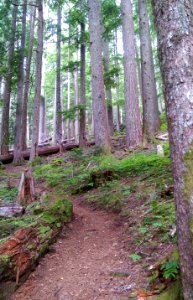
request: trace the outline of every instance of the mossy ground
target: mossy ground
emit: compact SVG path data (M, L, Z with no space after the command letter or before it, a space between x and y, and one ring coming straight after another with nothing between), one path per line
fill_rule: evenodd
M39 160L33 163L32 166L36 181L47 191L44 195L39 195L40 202L35 203L27 208L28 217L7 221L11 229L7 229L8 234L12 233L17 228L17 222L21 223L18 226L25 226L31 222L36 223L40 215L45 223L41 224L39 231L40 235L44 236L50 234L50 225L59 226L64 220L57 220L50 214L49 210L45 210L47 204L58 199L64 198L68 199L80 196L95 209L103 209L112 211L118 213L125 230L129 232L128 249L130 246L130 260L132 260L137 264L142 264L146 269L163 255L163 249L174 249L177 238L170 233L175 228L175 210L173 196L169 148L168 144L164 144L165 156L161 157L157 156L154 145L145 150L139 149L136 151L128 152L124 151L115 153L115 155L100 155L100 149L92 148L85 151L81 149L77 149L68 153ZM55 212L63 206L59 203L54 208Z

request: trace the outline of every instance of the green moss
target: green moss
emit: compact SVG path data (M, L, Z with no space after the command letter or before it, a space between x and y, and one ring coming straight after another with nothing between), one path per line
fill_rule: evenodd
M184 182L183 191L183 196L185 200L188 204L190 208L188 209L191 210L192 208L193 189L193 149L192 151L193 144L191 147L191 150L186 153L183 158L184 166L185 168L183 174L183 184ZM192 250L193 248L193 216L190 216L189 223L190 230L191 234L192 244Z
M7 269L10 263L11 257L8 255L0 255L0 275Z
M0 260L5 263L9 263L10 261L10 256L8 255L0 255Z
M31 250L35 250L36 248L36 244L34 243L30 244L27 246L27 249L31 251Z
M153 296L149 297L147 297L147 300L181 300L183 299L181 295L181 285L179 280L177 280L177 281L169 285L169 287L164 291L158 295Z
M41 246L40 250L39 248L38 258L39 258L45 254L49 251L50 244L49 243L45 243L45 241Z
M4 188L0 188L0 197L3 201L8 202L12 202L16 197L18 193L18 189L16 188L2 187Z
M183 194L186 200L189 202L192 200L193 194L193 165L192 167L193 159L193 150L191 150L185 154L183 158L184 165L185 169L183 175L184 186L183 190Z
M58 224L61 222L67 222L71 219L73 212L73 206L71 202L64 199L59 199L52 203L42 215L42 220L48 224L59 227L58 226Z
M161 114L160 119L161 123L160 127L160 131L167 131L168 127L167 124L166 113L165 112Z

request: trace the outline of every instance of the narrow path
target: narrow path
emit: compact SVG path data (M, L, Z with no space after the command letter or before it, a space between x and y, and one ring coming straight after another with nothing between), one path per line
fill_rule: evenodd
M121 300L128 299L129 291L133 286L131 280L131 275L127 272L128 264L128 254L125 249L124 244L123 227L116 215L107 213L102 211L94 211L88 207L80 204L81 199L75 201L74 206L74 212L75 218L68 228L64 230L61 236L53 247L52 251L43 258L35 271L30 276L26 282L16 291L10 300L107 300ZM114 276L113 272L117 273L120 272L125 276Z

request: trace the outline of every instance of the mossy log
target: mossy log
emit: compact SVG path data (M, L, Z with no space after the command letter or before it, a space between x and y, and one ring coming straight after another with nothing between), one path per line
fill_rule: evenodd
M71 220L73 212L72 203L62 199L50 204L50 207L43 211L35 224L20 229L15 232L14 235L0 245L0 299L9 299L11 293L18 287L20 283L24 281L37 264L42 255L43 255L49 250L49 246L53 243L63 227L63 224ZM7 286L11 287L8 289L4 288Z
M46 156L58 153L62 151L65 152L65 151L69 151L71 150L79 147L79 144L75 143L71 144L65 144L61 146L55 146L43 147L38 149L38 155L41 156ZM10 151L9 154L5 155L0 155L0 163L7 164L7 163L11 163L13 160L13 151ZM29 160L30 154L30 150L27 150L22 152L22 156L25 160ZM91 142L87 143L87 146L91 146L95 144L94 142Z

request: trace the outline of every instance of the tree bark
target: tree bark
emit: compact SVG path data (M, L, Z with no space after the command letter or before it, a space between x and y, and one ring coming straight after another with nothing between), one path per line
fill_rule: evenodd
M180 0L168 1L154 0L153 4L158 33L158 38L159 50L161 61L161 66L163 78L167 112L173 169L174 185L174 191L176 206L176 214L179 254L180 254L180 262L184 296L185 300L193 299L193 223L193 186L192 182L193 174L193 166L192 162L193 156L193 86L193 21L192 17L193 13L193 6L191 0Z
M22 131L21 136L22 134L21 140L22 138L21 144L22 150L25 150L27 147L27 119L28 101L28 97L30 85L30 77L31 63L33 52L34 31L35 25L36 7L35 6L31 8L30 22L30 26L29 43L28 54L26 64L26 70L25 83L23 101L22 121L22 127L21 129Z
M114 131L113 116L112 100L112 96L111 87L109 83L109 82L108 78L105 84L105 87L107 104L108 122L109 127L109 131L112 136ZM104 72L107 74L109 72L110 68L110 59L109 46L109 42L104 37L103 42L103 54L104 68Z
M141 63L142 88L142 93L143 115L143 130L144 138L150 140L154 137L160 125L157 95L154 68L152 49L150 34L149 21L147 9L147 0L138 0L139 9L140 41Z
M68 76L67 74L68 80L68 88L67 105L67 109L70 110L71 106L71 77L70 68L68 68ZM70 119L67 119L66 126L67 124L67 139L70 140L71 138L71 123L72 123ZM70 61L70 50L68 47L68 64ZM70 34L70 25L69 27L69 36ZM68 46L70 45L70 41L69 40L69 44Z
M43 46L43 0L37 0L38 14L38 41L36 59L36 73L35 94L34 102L33 121L33 125L32 142L30 156L30 160L32 161L38 154L37 149L38 145L39 125L39 108L41 92L42 71L42 66Z
M141 144L142 140L142 130L140 118L139 104L138 95L138 90L137 85L138 87L137 76L137 70L135 58L136 58L136 52L134 32L134 28L132 16L132 6L130 0L121 0L122 21L123 33L123 38L124 60L124 81L125 103L126 125L126 139L127 147L135 147Z
M85 24L83 20L80 24L81 34L80 57L81 55L80 75L80 104L83 106L80 108L79 127L79 145L84 148L86 145L86 107L85 109L86 101L86 54L85 35ZM81 6L83 10L83 6L84 0L81 0Z
M40 101L39 118L39 142L40 144L45 142L47 139L46 121L46 102L44 97L42 96L40 97Z
M19 57L19 71L18 75L17 96L17 105L16 110L15 131L14 152L14 163L19 165L22 160L22 156L21 153L22 149L21 145L22 137L22 131L21 129L23 125L22 122L23 99L24 81L24 53L25 49L26 29L26 25L27 5L27 0L23 0L23 9L22 24L21 43Z
M58 6L57 17L57 53L56 72L56 104L55 115L56 113L55 120L55 133L54 140L55 144L60 144L60 143L62 139L62 127L61 100L61 55L61 17L62 19L61 13L62 9L60 5Z
M117 72L115 74L115 84L116 98L117 104L115 108L116 127L116 130L119 131L120 131L120 115L119 100L119 81L118 64L118 57L117 42L118 44L117 37L117 30L115 31L114 42L114 64L116 69L117 67Z
M105 103L104 83L103 74L102 47L101 27L100 18L100 0L88 0L89 12L89 25L90 35L91 57L92 81L92 89L93 107L94 127L95 139L96 145L101 147L104 152L110 152L110 139L109 135L108 124L107 111Z
M74 105L77 106L78 106L79 102L79 94L78 77L78 70L77 67L74 71L73 75L74 77ZM74 134L75 142L79 143L79 121L78 116L79 118L78 112L75 113L74 128ZM78 54L77 56L77 61L78 59Z
M2 112L1 133L1 148L0 150L1 154L7 154L9 150L9 114L10 106L11 86L11 82L13 73L12 72L12 66L14 55L15 38L16 32L17 14L18 10L18 6L13 6L12 14L12 18L11 33L8 51L8 58L7 73L5 79L5 83L3 95L3 105Z

